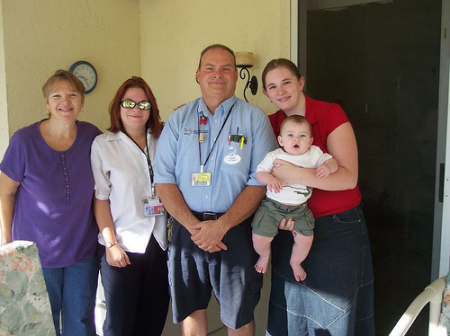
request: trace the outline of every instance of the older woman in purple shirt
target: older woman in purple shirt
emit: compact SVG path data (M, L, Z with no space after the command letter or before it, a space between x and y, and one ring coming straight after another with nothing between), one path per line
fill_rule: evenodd
M48 118L18 130L12 137L8 148L0 165L0 217L2 232L2 245L15 240L29 240L37 243L50 300L57 335L95 335L94 318L94 307L98 273L98 264L96 252L98 230L92 213L92 200L94 188L94 181L90 166L90 149L94 138L101 133L98 128L86 122L76 121L84 102L84 86L76 76L66 70L59 70L49 78L42 88L49 116ZM62 319L62 328L60 328L60 315Z

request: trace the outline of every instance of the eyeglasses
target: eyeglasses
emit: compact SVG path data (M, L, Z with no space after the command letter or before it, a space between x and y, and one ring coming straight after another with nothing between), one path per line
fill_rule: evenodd
M146 101L142 101L137 103L132 100L127 99L120 102L120 105L124 108L128 109L132 109L137 105L140 110L149 110L151 109L151 105L150 102Z

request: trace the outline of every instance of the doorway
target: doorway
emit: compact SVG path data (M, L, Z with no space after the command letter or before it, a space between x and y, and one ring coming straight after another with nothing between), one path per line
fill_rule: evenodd
M433 240L436 168L441 14L441 0L395 0L389 2L350 6L331 10L316 9L307 12L306 37L306 93L316 99L339 103L350 118L357 137L359 153L359 183L363 196L363 207L367 220L372 248L375 277L375 318L377 335L387 335L414 297L430 283ZM427 331L428 312L424 310L416 321L408 335L424 335Z

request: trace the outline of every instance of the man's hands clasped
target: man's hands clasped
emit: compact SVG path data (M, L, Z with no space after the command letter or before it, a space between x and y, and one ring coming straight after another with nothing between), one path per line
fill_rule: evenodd
M222 241L227 231L225 223L224 223L220 219L216 220L211 220L200 222L196 224L190 226L188 229L191 234L191 238L194 243L201 249L207 252L211 253L216 252L227 249L227 247Z

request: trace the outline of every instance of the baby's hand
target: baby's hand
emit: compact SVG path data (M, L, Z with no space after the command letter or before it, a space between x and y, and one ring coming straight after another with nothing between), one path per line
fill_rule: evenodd
M323 164L317 168L316 171L316 177L320 179L321 179L325 178L331 174L331 171L327 165Z
M293 219L291 218L287 219L282 219L279 224L279 229L291 231L294 237L295 237L296 234L294 229L295 227L295 223Z
M276 177L272 176L269 181L268 180L267 186L270 192L278 193L282 190L282 186L281 183Z

